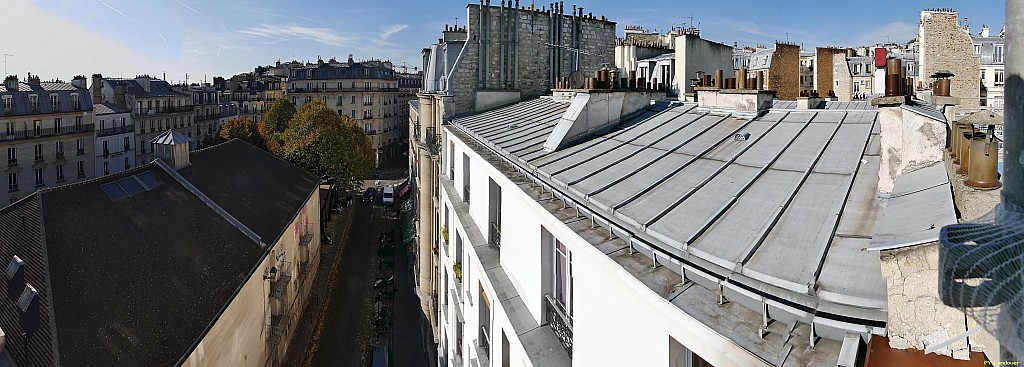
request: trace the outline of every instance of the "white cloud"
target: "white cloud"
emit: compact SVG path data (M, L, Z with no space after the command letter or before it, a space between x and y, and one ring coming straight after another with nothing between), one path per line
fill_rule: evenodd
M238 32L243 34L266 38L277 41L302 40L310 40L327 45L340 47L348 45L354 40L350 37L338 34L335 30L327 28L321 28L305 27L294 24L288 25L273 25L261 24Z
M153 57L84 27L38 8L33 1L13 1L3 3L5 14L17 14L14 16L5 18L5 26L11 29L35 30L16 37L7 37L0 46L0 52L15 55L8 58L8 73L24 75L27 71L39 75L44 79L60 78L66 80L77 74L103 73L106 77L119 75L130 76L143 73L153 74L166 65L166 60L159 61ZM38 26L45 23L45 27Z

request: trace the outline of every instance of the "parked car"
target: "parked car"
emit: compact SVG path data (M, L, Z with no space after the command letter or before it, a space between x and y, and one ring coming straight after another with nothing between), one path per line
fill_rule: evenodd
M390 186L388 186L383 189L382 201L384 205L390 205L394 203L394 196L395 192L394 187Z
M362 197L362 202L373 202L375 198L376 194L376 189L372 187L367 189L364 193Z

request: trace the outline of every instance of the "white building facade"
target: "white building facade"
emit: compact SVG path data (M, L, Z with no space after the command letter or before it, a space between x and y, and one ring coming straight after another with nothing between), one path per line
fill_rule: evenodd
M95 177L100 177L126 170L137 166L135 151L136 146L134 125L130 110L107 103L94 105L96 125L95 148Z

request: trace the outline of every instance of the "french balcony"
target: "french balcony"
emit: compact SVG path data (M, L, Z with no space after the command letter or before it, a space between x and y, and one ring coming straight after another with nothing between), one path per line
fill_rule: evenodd
M94 128L94 124L83 124L80 126L70 126L58 128L36 128L32 130L12 131L8 131L0 134L0 141L8 141L30 139L44 137L65 135L83 133L93 132Z
M134 132L134 125L126 125L126 126L101 129L97 129L96 132L97 137L101 137L120 134L130 133Z
M500 225L496 222L490 222L489 229L490 227L490 240L491 244L499 248L500 250L501 244L500 240L501 238L501 234Z
M194 106L188 105L186 106L171 106L159 107L147 108L140 110L135 111L137 114L146 115L169 114L192 112Z
M572 354L572 341L573 335L571 318L568 317L554 299L549 294L545 294L545 316L549 326L571 358Z

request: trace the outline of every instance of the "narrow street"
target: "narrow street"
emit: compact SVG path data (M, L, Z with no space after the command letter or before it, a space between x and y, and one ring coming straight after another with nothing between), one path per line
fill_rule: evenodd
M379 241L379 234L386 225L382 206L379 202L365 203L356 201L348 210L354 210L348 241L336 244L339 248L340 261L336 274L328 274L325 298L327 312L321 321L322 327L318 341L309 347L316 348L310 360L312 366L367 366L370 362L370 344L373 337L374 287L379 261L376 251Z
M379 194L372 203L364 203L355 195L353 204L339 214L335 213L327 231L337 243L325 247L316 290L320 301L306 310L303 321L305 327L296 334L296 339L286 361L287 366L371 366L375 346L386 346L389 352L390 366L429 366L423 334L422 315L416 293L409 248L397 237L398 219L398 205L383 206ZM405 170L399 161L392 166L384 168L378 176L381 185L395 185L404 181ZM394 246L382 246L382 233L391 233L395 240L384 240ZM372 187L377 181L368 179L365 184ZM383 284L374 286L379 279Z

